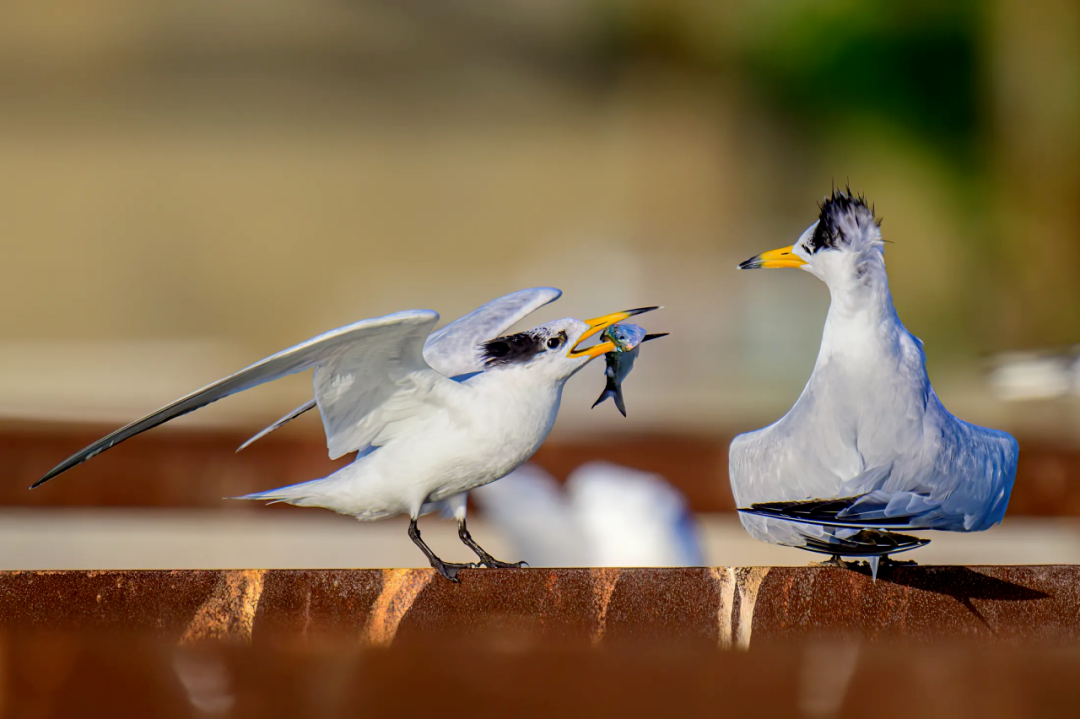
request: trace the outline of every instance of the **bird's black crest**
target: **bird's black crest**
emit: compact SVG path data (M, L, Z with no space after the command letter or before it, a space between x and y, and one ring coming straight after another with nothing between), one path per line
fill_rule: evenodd
M849 187L844 190L834 189L831 196L826 198L819 206L820 210L819 220L812 237L806 244L807 248L812 254L824 248L834 249L840 244L847 244L851 239L846 235L845 224L849 229L854 221L855 226L862 227L870 222L880 227L880 220L876 218L873 206L868 206L864 196L853 194Z
M516 334L500 337L481 344L481 355L486 369L506 364L527 362L544 350L545 337L532 332L523 332Z

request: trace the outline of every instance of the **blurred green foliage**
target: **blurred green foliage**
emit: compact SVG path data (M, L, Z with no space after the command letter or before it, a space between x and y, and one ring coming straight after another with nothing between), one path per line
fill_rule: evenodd
M630 65L640 60L674 63L712 72L739 74L744 86L810 130L831 131L862 119L887 124L958 163L978 162L980 144L985 140L985 73L982 67L987 6L974 0L957 0L945 3L922 0L900 3L877 0L862 3L843 0L730 3L720 11L715 3L673 0L669 2L604 2L597 16L598 42L610 61Z
M969 162L977 157L978 144L984 136L980 63L980 29L984 26L982 4L967 0L946 3L922 1L918 2L822 3L800 5L794 12L779 14L769 32L761 33L742 50L744 66L759 89L789 113L816 127L834 127L868 117L887 123L949 155L952 160Z

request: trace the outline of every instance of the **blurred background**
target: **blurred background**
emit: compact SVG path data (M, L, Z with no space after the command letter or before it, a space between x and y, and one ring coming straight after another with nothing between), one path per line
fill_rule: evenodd
M3 567L387 566L423 564L400 522L364 525L324 512L223 501L225 497L325 475L331 469L317 417L308 415L236 456L232 451L249 434L310 397L309 379L300 376L255 389L135 439L33 493L25 487L59 461L107 431L286 346L342 324L403 309L432 307L448 321L497 296L528 286L554 285L566 294L527 323L662 303L644 324L672 336L647 347L625 389L628 419L608 404L589 410L603 386L599 362L569 383L557 427L535 463L556 485L592 459L657 476L681 495L708 563L804 563L810 555L753 543L739 530L727 482L726 447L733 435L775 421L795 401L812 368L828 303L827 289L805 272L737 273L738 261L797 239L834 183L868 195L882 218L892 287L900 317L926 344L931 379L947 407L967 420L1011 431L1021 442L1020 469L1007 521L987 536L935 537L920 561L1080 561L1080 290L1080 4L1069 1L928 2L612 0L525 2L344 0L234 1L37 0L7 6L0 27L0 489ZM521 547L480 502L472 533L498 556ZM451 524L430 520L433 547L459 559Z

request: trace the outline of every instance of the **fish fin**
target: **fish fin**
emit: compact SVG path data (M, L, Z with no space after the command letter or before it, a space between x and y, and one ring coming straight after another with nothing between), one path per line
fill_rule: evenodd
M626 410L621 385L616 384L614 388L614 399L616 406L622 415L626 418Z
M605 389L591 407L594 408L610 397L614 396L612 392L606 388Z
M642 340L642 343L652 340L667 336L671 333L663 333L646 334Z

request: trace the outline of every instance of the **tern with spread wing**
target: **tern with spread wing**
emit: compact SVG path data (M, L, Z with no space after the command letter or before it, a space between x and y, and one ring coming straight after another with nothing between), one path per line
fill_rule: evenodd
M436 569L454 582L459 569L473 565L442 562L422 540L416 522L421 513L448 507L458 518L461 537L488 566L509 566L492 558L469 537L464 522L465 492L503 477L529 459L546 438L556 418L565 382L593 359L615 348L609 341L583 348L578 346L611 325L655 308L622 311L585 321L570 318L551 322L518 334L493 338L531 311L559 297L559 290L540 288L507 295L432 333L440 315L430 310L405 311L348 325L287 349L189 395L110 434L68 458L35 483L35 487L135 435L222 398L290 374L314 369L314 401L321 414L331 459L356 451L356 460L326 477L241 497L325 508L366 521L408 513L410 518L409 535ZM275 423L267 432L303 412L307 404Z
M1000 523L1006 510L1017 467L1018 444L1009 434L963 422L944 409L928 379L922 343L899 320L890 294L879 222L864 199L838 190L821 205L819 218L792 246L764 253L742 263L739 268L802 268L825 282L832 296L818 357L808 384L791 410L775 424L734 438L729 453L730 481L744 527L759 540L831 555L835 564L843 557L865 557L876 575L879 558L921 546L929 541L900 533L911 530L981 531Z

